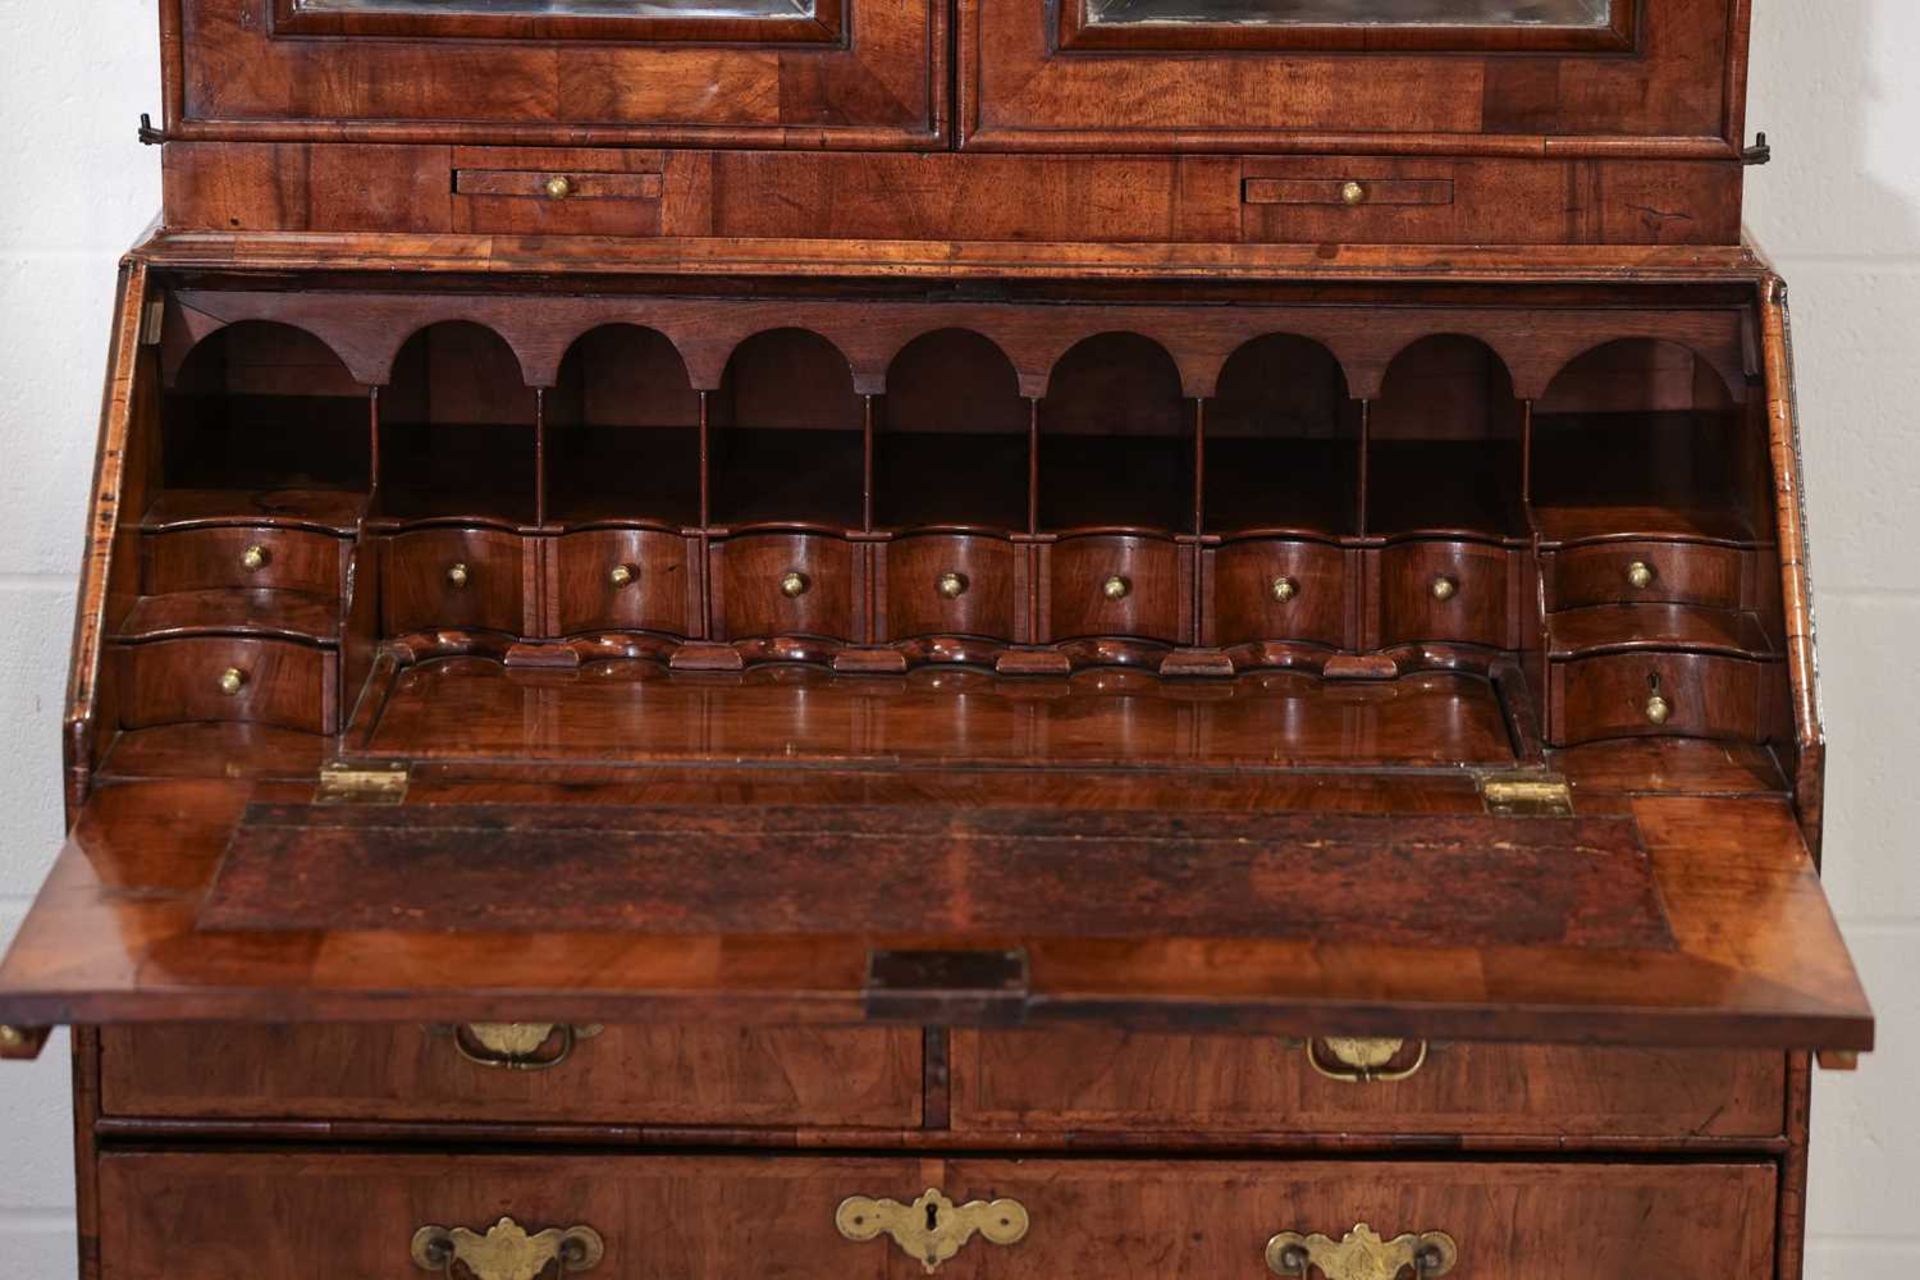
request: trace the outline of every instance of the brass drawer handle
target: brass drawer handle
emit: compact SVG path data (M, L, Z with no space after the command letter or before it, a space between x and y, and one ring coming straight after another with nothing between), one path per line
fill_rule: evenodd
M959 572L949 571L941 575L937 582L937 590L941 597L948 600L957 600L967 592L970 584L968 578Z
M1304 1280L1310 1266L1318 1269L1327 1280L1394 1280L1410 1268L1418 1280L1435 1280L1452 1270L1458 1259L1458 1245L1447 1233L1436 1231L1404 1235L1385 1241L1367 1223L1359 1223L1338 1242L1323 1234L1304 1235L1289 1231L1274 1235L1265 1249L1268 1269L1278 1276Z
M1357 206L1366 202L1369 195L1367 187L1361 182L1357 180L1348 180L1341 186L1340 195L1343 203L1349 206Z
M1299 595L1299 587L1296 581L1284 575L1273 579L1269 587L1269 594L1276 603L1283 604L1289 603Z
M623 589L631 585L638 578L638 570L636 566L629 564L623 563L615 566L609 573L608 579L611 586L616 590Z
M603 1238L593 1228L583 1225L546 1229L531 1235L510 1217L503 1217L483 1234L461 1227L449 1229L430 1225L419 1228L411 1241L411 1255L417 1267L452 1277L456 1262L475 1280L534 1280L556 1263L560 1272L585 1272L597 1266L606 1253Z
M573 179L564 175L555 175L546 180L543 186L544 193L551 199L558 201L566 200L576 194L577 187Z
M1106 579L1102 586L1102 592L1104 599L1110 602L1121 602L1132 594L1133 585L1128 577L1116 574Z
M1673 704L1663 695L1660 677L1656 674L1649 676L1648 683L1650 694L1644 706L1644 714L1648 723L1657 727L1666 725L1673 714Z
M236 667L229 667L222 672L217 681L219 692L226 697L237 697L248 684L248 675L243 669Z
M1630 586L1636 590L1645 590L1654 584L1656 577L1655 569L1645 562L1636 560L1627 565L1626 578Z
M847 1198L836 1209L834 1222L841 1235L850 1241L865 1242L887 1233L901 1250L920 1261L926 1273L933 1274L972 1240L976 1233L995 1245L1012 1246L1025 1237L1031 1224L1027 1209L1017 1200L972 1201L958 1207L937 1189L929 1189L907 1206L893 1200L855 1196Z
M604 1027L593 1025L491 1023L472 1023L453 1028L455 1048L467 1060L481 1066L504 1070L527 1071L547 1070L559 1066L571 1057L579 1041L600 1035Z
M253 573L263 569L271 562L271 552L265 546L254 544L246 547L241 556L241 566L246 572Z
M446 580L453 587L457 589L463 589L469 584L471 576L468 566L464 563L455 563L449 567L446 573Z
M787 599L797 599L806 594L810 588L811 582L807 575L795 569L784 574L780 580L779 589Z
M1430 586L1430 593L1435 600L1442 603L1450 601L1458 594L1459 586L1458 582L1450 576L1441 575L1434 578Z
M1391 1065L1404 1056L1407 1042L1403 1039L1334 1037L1307 1041L1306 1054L1310 1065L1320 1075L1339 1082L1357 1084L1398 1082L1410 1078L1421 1070L1427 1062L1429 1047L1426 1041L1418 1042L1416 1055L1410 1064L1398 1067Z

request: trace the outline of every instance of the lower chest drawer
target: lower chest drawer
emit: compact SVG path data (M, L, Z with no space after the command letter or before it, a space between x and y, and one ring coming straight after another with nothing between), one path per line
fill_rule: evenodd
M1325 1276L1325 1280L1372 1280L1397 1274L1614 1280L1648 1271L1687 1280L1771 1274L1776 1174L1764 1164L1259 1163L878 1158L127 1153L100 1160L101 1272L105 1280L293 1280L315 1275L400 1276L438 1273L476 1280L520 1280L564 1273L699 1280L761 1276L842 1280L930 1274L1044 1280L1068 1276L1217 1277Z
M716 1026L539 1027L495 1025L445 1027L395 1026L302 1026L176 1025L109 1027L100 1032L102 1110L115 1116L474 1123L915 1127L921 1120L921 1038L918 1032L887 1029L765 1029Z
M1782 1133L1785 1057L1765 1052L1663 1051L1524 1045L1314 1041L1308 1044L1273 1037L1136 1033L1104 1029L955 1033L950 1049L954 1127L975 1132L1144 1132L1228 1135L1352 1134L1559 1138L1697 1137L1764 1138Z

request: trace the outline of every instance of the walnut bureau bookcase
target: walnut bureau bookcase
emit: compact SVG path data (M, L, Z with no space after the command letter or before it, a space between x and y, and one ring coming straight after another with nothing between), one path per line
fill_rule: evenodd
M469 1280L1186 1277L1300 1280L1716 1280L1801 1274L1810 1074L1871 1048L1872 1017L1818 882L1824 769L1785 287L1741 236L1749 0L162 0L164 218L123 264L75 636L64 755L70 834L0 973L0 1056L33 1057L55 1024L73 1031L82 1280L302 1280L313 1275Z

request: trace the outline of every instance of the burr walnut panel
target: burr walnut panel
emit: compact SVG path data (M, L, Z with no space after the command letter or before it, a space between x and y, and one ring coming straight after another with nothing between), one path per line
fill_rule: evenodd
M1475 1273L1609 1280L1660 1256L1664 1272L1690 1280L1764 1272L1774 1243L1777 1171L1773 1163L1617 1164L1031 1160L919 1157L434 1156L276 1153L115 1153L101 1159L104 1280L152 1280L188 1272L209 1280L287 1280L312 1273L311 1248L325 1246L329 1268L348 1275L387 1272L423 1225L483 1232L507 1215L522 1230L588 1228L603 1242L606 1269L713 1278L765 1270L771 1257L795 1280L893 1277L922 1272L937 1219L975 1201L1020 1213L1027 1230L962 1236L933 1258L948 1274L988 1274L1022 1280L1082 1273L1133 1276L1149 1256L1154 1275L1266 1275L1262 1249L1281 1231L1341 1237L1368 1222L1384 1237L1443 1231ZM851 1196L906 1206L931 1187L942 1197L925 1222L896 1218L889 1233L852 1231L836 1212Z
M1402 1080L1359 1083L1329 1078L1313 1068L1303 1042L1274 1037L1196 1036L1093 1028L1072 1030L956 1032L952 1046L954 1127L968 1131L1197 1132L1211 1135L1340 1133L1578 1138L1765 1138L1782 1132L1780 1097L1786 1069L1784 1056L1764 1053L1671 1052L1453 1043L1431 1045L1416 1070Z
M458 1028L414 1025L258 1026L216 1024L110 1028L101 1033L102 1107L106 1114L123 1117L401 1121L474 1124L725 1125L916 1126L921 1116L921 1037L914 1031L876 1029L747 1029L706 1025L627 1025L581 1031L564 1060L532 1070L496 1066L465 1050Z

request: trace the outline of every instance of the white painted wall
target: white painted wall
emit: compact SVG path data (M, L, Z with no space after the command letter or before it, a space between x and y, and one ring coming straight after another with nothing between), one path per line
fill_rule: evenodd
M1920 48L1920 5L1908 0L1757 0L1752 125L1771 133L1776 164L1752 174L1749 222L1791 280L1830 754L1829 883L1881 1017L1881 1047L1856 1076L1822 1076L1817 1087L1811 1272L1815 1280L1906 1280L1920 1260L1920 858L1904 841L1920 829L1920 792L1910 773L1920 753L1920 666L1909 656L1920 627L1920 328L1920 81L1910 67ZM0 939L10 934L61 835L58 725L117 254L135 239L158 206L158 154L134 143L138 112L159 110L153 0L0 1L0 423L0 791ZM72 1272L66 1046L58 1041L37 1065L0 1070L0 1253L11 1275L55 1280Z

